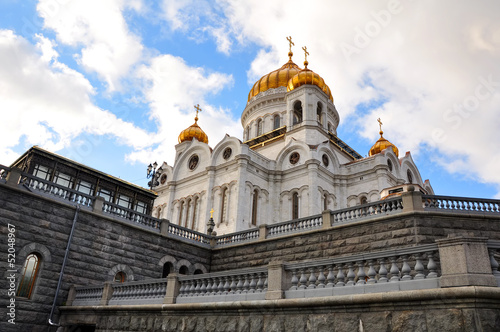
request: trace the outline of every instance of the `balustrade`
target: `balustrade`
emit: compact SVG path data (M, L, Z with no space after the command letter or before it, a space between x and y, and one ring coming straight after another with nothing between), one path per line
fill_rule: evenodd
M340 223L344 222L355 221L362 218L371 217L376 217L389 214L402 212L403 208L402 201L401 197L395 198L379 201L358 206L334 211L332 213L332 223Z
M255 240L259 238L259 229L252 229L250 230L238 232L216 237L216 245L218 246L222 246L241 243L250 241Z
M500 213L500 200L472 198L444 196L426 195L422 195L422 199L425 210L441 210L475 212Z
M270 238L290 234L305 231L317 229L321 228L323 223L322 215L318 215L310 217L292 220L267 226L268 232L268 238Z
M100 285L101 286L79 287L75 287L75 296L74 300L72 304L74 306L78 306L83 305L81 306L92 305L98 305L100 302L103 294L104 286Z
M167 231L169 235L196 243L204 245L206 247L210 247L210 241L211 237L199 232L194 231L187 228L169 223Z
M264 300L267 289L267 268L258 268L258 269L234 271L229 271L222 273L206 274L202 275L180 276L179 279L180 285L179 294L177 298L177 303L189 303L219 301L254 300Z
M157 304L162 303L166 292L167 283L166 279L152 279L152 280L136 282L114 283L112 285L113 290L112 295L109 301L109 305L124 304Z
M304 263L286 264L285 269L289 278L289 289L286 293L286 298L291 298L315 296L326 296L358 293L391 291L430 288L439 288L438 267L434 258L438 256L436 245L426 245L419 248L412 248L403 250L399 253L392 251L383 252L366 255L354 255L350 258L342 258L331 260L321 260L316 262ZM325 271L329 272L325 278Z

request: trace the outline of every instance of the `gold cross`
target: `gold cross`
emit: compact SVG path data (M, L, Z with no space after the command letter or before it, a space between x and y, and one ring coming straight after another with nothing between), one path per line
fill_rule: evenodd
M288 40L289 44L289 50L291 53L291 49L292 45L295 46L295 45L292 41L292 37L290 36L285 38Z
M213 214L214 212L213 207L210 212L210 218L213 218Z
M382 123L380 118L378 118L377 121L379 122L380 130L381 131L382 131L381 127L383 123Z
M202 110L199 106L199 104L195 105L194 104L194 109L195 107L197 114L196 112L196 117L198 117L198 112L200 111L201 113Z
M307 48L305 45L302 49L304 50L305 54L305 60L307 63L307 57L309 54L308 50L307 52Z

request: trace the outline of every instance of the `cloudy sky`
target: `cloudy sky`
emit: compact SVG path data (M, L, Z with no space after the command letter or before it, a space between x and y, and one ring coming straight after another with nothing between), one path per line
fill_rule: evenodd
M303 57L302 47L307 45L309 68L320 74L331 88L341 120L337 135L364 156L379 136L377 118L382 118L385 137L397 145L401 154L410 150L424 179L429 178L437 194L500 198L500 3L496 0L386 1L296 1L290 0L256 1L131 0L0 0L0 164L8 165L31 146L36 145L135 183L146 186L146 166L153 161L173 163L174 149L179 132L193 123L195 103L202 107L199 124L208 135L212 147L227 134L242 138L242 130L239 118L246 104L248 93L255 80L286 63L288 48L287 36L293 36L294 61L302 67Z

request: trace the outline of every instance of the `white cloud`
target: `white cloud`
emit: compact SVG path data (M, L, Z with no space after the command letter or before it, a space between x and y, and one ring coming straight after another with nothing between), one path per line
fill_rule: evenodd
M106 1L92 0L78 0L66 1L40 0L37 9L39 14L44 20L44 27L54 31L59 42L73 46L82 46L81 53L75 55L78 61L86 70L97 73L108 85L109 91L120 90L120 80L128 74L132 66L141 59L143 48L139 37L130 32L123 16L123 9L129 9L138 11L142 10L142 2L138 0L110 0Z
M233 84L233 76L215 72L209 73L203 69L188 66L183 59L170 55L162 55L152 59L149 65L142 66L138 72L139 78L143 80L145 97L151 108L151 116L157 123L158 131L152 145L147 148L133 152L127 157L131 161L140 161L149 160L166 161L172 164L174 160L175 154L173 147L177 142L180 131L194 123L195 110L193 105L199 104L203 111L199 116L198 124L209 137L209 143L212 147L223 138L225 133L235 136L241 136L241 126L237 120L231 118L230 112L207 103L207 96L218 94L221 90Z
M121 120L111 113L93 105L90 98L94 93L94 89L85 77L57 61L57 52L52 48L53 42L38 34L38 44L34 46L10 30L0 30L0 97L0 109L5 110L2 114L3 129L0 133L1 146L0 155L2 160L11 160L15 155L13 148L20 143L27 145L39 145L55 152L70 145L73 139L84 132L92 134L103 135L109 134L119 139L122 143L138 149L148 144L149 135L132 124Z

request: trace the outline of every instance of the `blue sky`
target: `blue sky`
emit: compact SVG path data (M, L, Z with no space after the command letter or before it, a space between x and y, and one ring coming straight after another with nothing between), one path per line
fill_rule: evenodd
M202 107L199 124L208 135L213 148L226 133L242 138L242 130L239 118L246 104L248 92L255 81L287 61L288 43L284 37L292 36L295 43L293 60L302 67L303 57L302 46L308 46L309 68L320 74L331 88L341 120L337 134L362 155L366 155L370 147L379 138L377 118L382 117L384 137L397 145L401 154L410 151L424 179L430 179L436 194L500 198L500 4L496 1L418 1L402 0L354 2L338 1L286 1L221 1L65 0L3 0L0 4L0 111L2 115L0 163L8 165L31 146L37 145L128 181L146 186L146 167L151 161L174 163L174 149L179 132L193 123L195 103Z

